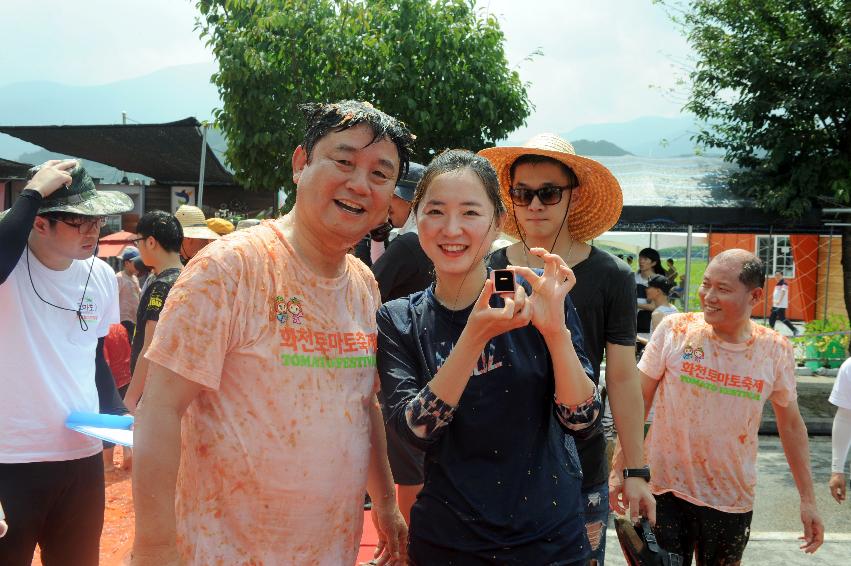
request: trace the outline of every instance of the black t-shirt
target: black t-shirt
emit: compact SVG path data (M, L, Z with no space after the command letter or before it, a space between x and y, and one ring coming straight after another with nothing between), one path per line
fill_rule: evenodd
M626 263L605 251L592 247L589 257L575 265L573 269L577 281L570 294L580 318L586 352L593 368L595 383L599 380L600 367L607 343L634 347L636 336L636 287L634 275ZM584 475L583 486L587 488L607 481L608 472L605 454L605 437L602 433L584 440L577 440ZM489 255L488 266L494 269L505 269L509 264L505 247Z
M354 247L351 253L365 264L370 267L372 266L371 255L371 243L372 241L369 235L367 235L359 241Z
M573 438L562 428L554 412L554 386L552 362L542 335L531 325L494 337L485 348L455 410L452 421L429 439L421 439L410 430L405 415L405 405L433 378L457 342L473 306L455 313L438 304L432 288L385 304L379 309L377 364L388 411L388 422L403 439L426 451L424 486L411 512L411 537L469 556L489 561L495 553L499 563L533 563L524 559L533 548L534 563L571 564L582 559L587 552L582 511L580 468ZM581 332L574 307L566 300L567 323L578 355L589 377L593 371L582 349ZM492 301L495 306L503 304L497 296Z
M146 321L157 321L161 312L168 294L170 290L176 281L181 270L177 268L172 268L163 271L146 287L141 297L137 313L136 325L131 347L131 373L133 372L139 355L144 345L146 326Z
M398 298L407 296L427 288L433 281L433 264L423 250L416 232L408 232L397 237L391 241L386 250L372 266L372 270L378 283L381 296L382 303Z

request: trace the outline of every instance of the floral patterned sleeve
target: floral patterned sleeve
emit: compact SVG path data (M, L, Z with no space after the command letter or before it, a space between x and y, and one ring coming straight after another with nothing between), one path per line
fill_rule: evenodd
M418 438L429 439L451 422L456 408L446 403L434 394L427 384L416 396L409 401L405 407L405 415L407 423L411 430Z
M556 414L562 425L568 433L577 438L585 438L591 435L598 426L602 426L598 423L598 418L601 408L601 400L599 389L595 386L593 394L585 401L576 405L571 405L561 404L554 396L554 402Z

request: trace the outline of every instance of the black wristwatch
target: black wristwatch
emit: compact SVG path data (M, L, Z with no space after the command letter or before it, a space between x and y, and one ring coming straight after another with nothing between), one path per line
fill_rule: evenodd
M646 481L649 482L651 478L650 469L646 466L642 468L627 468L623 469L623 475L624 479L631 477L637 477L642 478Z

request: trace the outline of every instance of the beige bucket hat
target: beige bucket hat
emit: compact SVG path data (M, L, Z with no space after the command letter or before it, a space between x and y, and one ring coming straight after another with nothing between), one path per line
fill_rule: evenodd
M207 225L205 217L201 209L191 205L181 205L177 210L174 215L182 227L184 238L212 240L220 239L220 235L210 229Z

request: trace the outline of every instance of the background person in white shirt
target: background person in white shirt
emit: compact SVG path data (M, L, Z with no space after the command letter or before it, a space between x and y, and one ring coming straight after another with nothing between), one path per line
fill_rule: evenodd
M828 401L838 408L833 422L832 439L832 456L831 477L829 481L830 495L840 504L846 499L846 480L845 469L848 453L851 446L851 357L841 365Z
M772 308L769 320L769 328L774 329L775 324L778 320L784 324L792 331L793 335L797 335L798 331L786 317L786 309L788 308L789 292L789 286L783 277L782 272L778 271L775 274L776 282L772 298Z
M122 270L115 274L118 285L121 324L126 328L131 345L135 329L136 315L141 295L141 291L134 260L139 257L139 250L133 246L126 246L121 254Z

